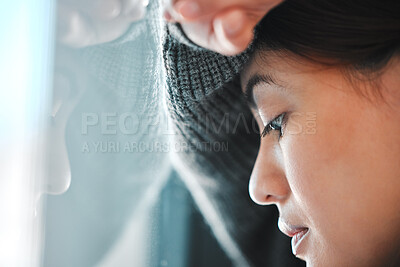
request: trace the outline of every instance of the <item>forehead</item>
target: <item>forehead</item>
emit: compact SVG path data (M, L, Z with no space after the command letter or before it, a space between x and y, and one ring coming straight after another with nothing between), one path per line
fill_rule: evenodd
M246 86L251 79L255 76L265 76L269 77L281 87L288 88L304 87L310 84L318 83L330 86L337 87L338 83L342 84L344 81L341 71L337 68L322 65L289 53L269 52L256 52L252 57L241 73L241 86L243 91L246 90Z

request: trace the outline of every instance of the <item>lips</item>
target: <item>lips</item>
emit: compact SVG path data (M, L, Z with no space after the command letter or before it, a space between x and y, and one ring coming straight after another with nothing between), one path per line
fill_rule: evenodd
M291 243L292 247L292 251L294 255L298 255L299 254L299 250L301 243L304 239L309 231L309 228L308 228L304 226L300 226L289 224L283 220L279 218L278 225L278 226L281 232L282 232L286 235L292 238Z
M292 238L291 242L292 248L292 252L294 255L298 255L299 253L299 251L300 245L302 241L308 232L310 230L307 228L304 229L296 233Z

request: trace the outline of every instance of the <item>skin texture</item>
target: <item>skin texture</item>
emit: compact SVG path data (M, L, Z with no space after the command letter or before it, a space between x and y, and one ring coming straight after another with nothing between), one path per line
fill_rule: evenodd
M307 262L307 266L398 266L400 245L400 120L400 60L393 58L380 77L380 89L384 98L379 99L371 94L366 97L376 84L359 81L356 87L364 92L364 96L357 93L354 87L339 69L324 67L297 58L293 55L280 55L270 52L266 55L256 55L243 73L241 79L243 89L253 74L268 74L282 86L260 83L253 88L254 99L258 108L252 109L261 130L271 120L283 112L290 113L281 139L277 130L262 138L259 152L249 184L249 191L253 200L260 205L276 205L280 213L280 222L310 229L297 250L297 256Z

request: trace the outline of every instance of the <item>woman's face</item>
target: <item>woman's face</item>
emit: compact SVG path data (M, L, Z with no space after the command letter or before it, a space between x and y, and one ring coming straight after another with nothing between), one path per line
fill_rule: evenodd
M399 261L400 245L400 74L400 61L392 60L381 76L381 92L386 102L370 95L371 101L357 93L354 87L338 69L322 67L289 56L281 57L272 53L254 58L243 73L241 79L243 90L252 95L256 106L252 109L261 131L274 119L261 138L260 149L249 184L250 195L255 202L262 205L276 204L280 212L279 229L287 235L292 236L292 247L294 255L306 261L309 266L389 266ZM357 79L356 87L368 93L372 84Z

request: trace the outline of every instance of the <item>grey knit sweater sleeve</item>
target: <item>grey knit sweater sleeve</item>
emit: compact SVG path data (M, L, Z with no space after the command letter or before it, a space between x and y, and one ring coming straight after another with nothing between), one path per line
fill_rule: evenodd
M243 98L238 81L238 74L250 56L248 51L236 57L226 57L199 47L189 41L182 32L179 25L167 25L163 48L167 80L167 101L168 111L175 128L175 142L182 145L178 155L179 164L183 170L183 179L189 186L201 211L202 211L222 246L237 266L305 266L291 254L290 241L276 229L278 215L275 207L262 207L252 203L247 191L249 178L259 148L259 137L253 117ZM204 197L199 193L196 199L197 192L204 192Z

